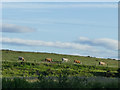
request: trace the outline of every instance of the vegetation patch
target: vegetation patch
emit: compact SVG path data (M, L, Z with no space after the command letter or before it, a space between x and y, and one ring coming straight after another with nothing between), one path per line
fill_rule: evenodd
M119 61L110 59L104 59L89 57L78 56L66 55L59 54L49 53L21 52L8 50L2 50L2 68L3 84L3 88L33 88L58 88L97 88L102 87L100 88L110 87L117 88L117 80L119 79L120 75L120 70L118 67L118 65ZM37 81L35 82L29 82L30 79L27 80L26 78L31 78L31 77L36 79L37 77ZM25 60L24 62L19 60L18 59L19 56L21 56L25 58ZM50 58L54 59L50 62L45 61L45 58ZM67 62L62 62L62 58L68 58L69 61ZM100 60L101 61L106 63L106 65L99 65ZM83 63L75 63L74 60L78 60ZM105 82L108 80L110 82ZM20 79L23 78L25 79Z

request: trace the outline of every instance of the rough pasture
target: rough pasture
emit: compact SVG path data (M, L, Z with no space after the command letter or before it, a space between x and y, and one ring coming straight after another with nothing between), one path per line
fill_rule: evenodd
M2 60L15 61L15 62L17 61L19 56L20 56L24 57L27 62L42 62L46 59L44 58L48 58L48 57L53 59L53 62L61 62L63 57L65 57L69 59L69 62L65 62L70 64L74 63L74 60L79 60L81 61L83 65L90 65L99 66L99 62L104 62L109 65L107 66L110 67L118 67L118 62L117 60L107 59L106 59L91 57L80 56L66 55L51 53L47 53L33 52L28 52L14 51L6 50L2 50ZM108 65L104 65L105 67Z
M31 87L31 85L35 87L58 87L66 87L66 85L68 85L67 87L71 86L72 87L92 87L90 88L99 87L104 87L102 88L109 87L117 87L118 84L114 83L114 86L110 86L113 85L113 81L112 78L118 78L120 77L119 73L118 64L119 62L115 60L109 59L104 59L92 57L75 56L69 55L65 55L49 53L28 52L12 51L6 50L3 50L2 53L2 77L8 78L8 77L10 78L14 76L15 77L38 77L39 81L32 84L33 83L28 84L26 83L30 83L23 80L23 82L20 78L20 80L15 80L15 82L9 80L7 81L3 79L4 84L3 85L5 88L7 83L11 84L10 87L14 87L14 86L17 81L20 82L20 81L23 83L17 85L20 86L20 85L24 87L25 86ZM92 78L99 77L101 81L102 78L101 77L105 77L107 78L109 77L112 82L110 82L108 83L103 85L104 80L98 84L98 82L96 82L96 80L89 83L87 77L94 77ZM52 77L56 77L58 78L57 81L51 80L46 81L43 76L45 76L45 78ZM21 60L18 60L18 57L20 56L24 57L26 61L22 63L21 64ZM69 59L69 62L62 62L62 58L65 57ZM45 58L49 58L47 57L52 58L52 62L47 62L46 63ZM99 65L99 62L104 62L108 64L109 65ZM83 63L82 64L76 63L74 63L74 60L78 60ZM85 77L85 79L80 79L76 79L76 75L78 77ZM75 79L71 81L68 81L72 79L66 79L70 77L70 78L72 77ZM46 85L50 85L50 86L46 86ZM51 86L52 84L54 86ZM39 85L37 86L34 85ZM86 86L83 85L88 85ZM81 82L79 81L81 80ZM23 84L24 82L24 86ZM98 78L97 79L98 81ZM74 83L71 83L72 82ZM56 86L57 85L59 86Z

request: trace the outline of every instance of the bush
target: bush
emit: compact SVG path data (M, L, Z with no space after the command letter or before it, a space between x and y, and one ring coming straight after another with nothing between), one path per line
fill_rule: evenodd
M94 79L96 78L79 77L75 76L73 77L69 77L66 75L59 74L59 76L57 77L45 77L45 76L41 74L38 78L40 80L36 82L31 82L31 83L27 81L24 79L16 78L12 79L4 78L2 80L2 85L3 89L6 88L118 88L118 82L112 79L108 78L103 78L103 80L101 81L102 78L98 78Z
M2 81L2 85L3 87L1 88L31 88L29 85L29 84L25 79L15 78L13 80L11 79L7 79L3 78Z
M58 80L59 84L60 89L61 88L65 88L67 84L66 80L67 82L67 75L65 75L59 74Z
M120 68L118 68L117 72L118 70L118 75L120 78Z

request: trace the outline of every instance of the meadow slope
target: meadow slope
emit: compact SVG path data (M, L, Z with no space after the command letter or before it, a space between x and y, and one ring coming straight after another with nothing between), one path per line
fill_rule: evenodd
M119 61L111 59L105 59L92 57L86 56L88 57L80 56L66 55L50 53L30 52L15 51L9 50L2 50L2 76L3 80L2 83L3 88L118 88L118 80L120 76L118 69L118 65ZM25 62L23 62L19 60L18 59L19 56L21 56L25 58ZM51 62L47 62L46 63L45 58L51 58L54 60ZM70 60L67 62L62 62L62 60L60 59L64 58L62 57L67 58ZM82 64L78 64L74 63L74 60L79 60L83 63ZM106 63L108 65L101 65L97 64L101 61L102 61ZM20 79L23 78L25 79Z
M116 67L117 69L118 65L118 61L116 60L111 59L107 59L92 57L79 56L67 55L58 54L52 53L47 53L33 52L28 52L16 51L6 50L2 50L2 60L5 61L5 60L10 61L14 61L14 62L18 61L18 57L20 56L24 57L27 62L36 62L34 61L39 62L41 62L45 60L45 58L52 58L54 62L55 60L57 62L62 61L63 56L64 57L69 59L69 62L67 62L73 64L74 60L79 60L81 61L83 65L90 65L99 66L99 62L101 61L107 63L105 64L109 64L104 66L107 67L105 66L112 67Z

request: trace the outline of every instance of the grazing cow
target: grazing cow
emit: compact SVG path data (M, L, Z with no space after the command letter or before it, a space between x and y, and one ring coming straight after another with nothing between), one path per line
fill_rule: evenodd
M99 62L99 65L105 65L105 62Z
M52 59L50 58L46 58L45 61L52 62Z
M68 62L68 59L66 58L62 58L62 62Z
M26 60L22 57L19 57L18 60L20 60L24 61Z
M75 63L82 63L78 60L74 60Z

